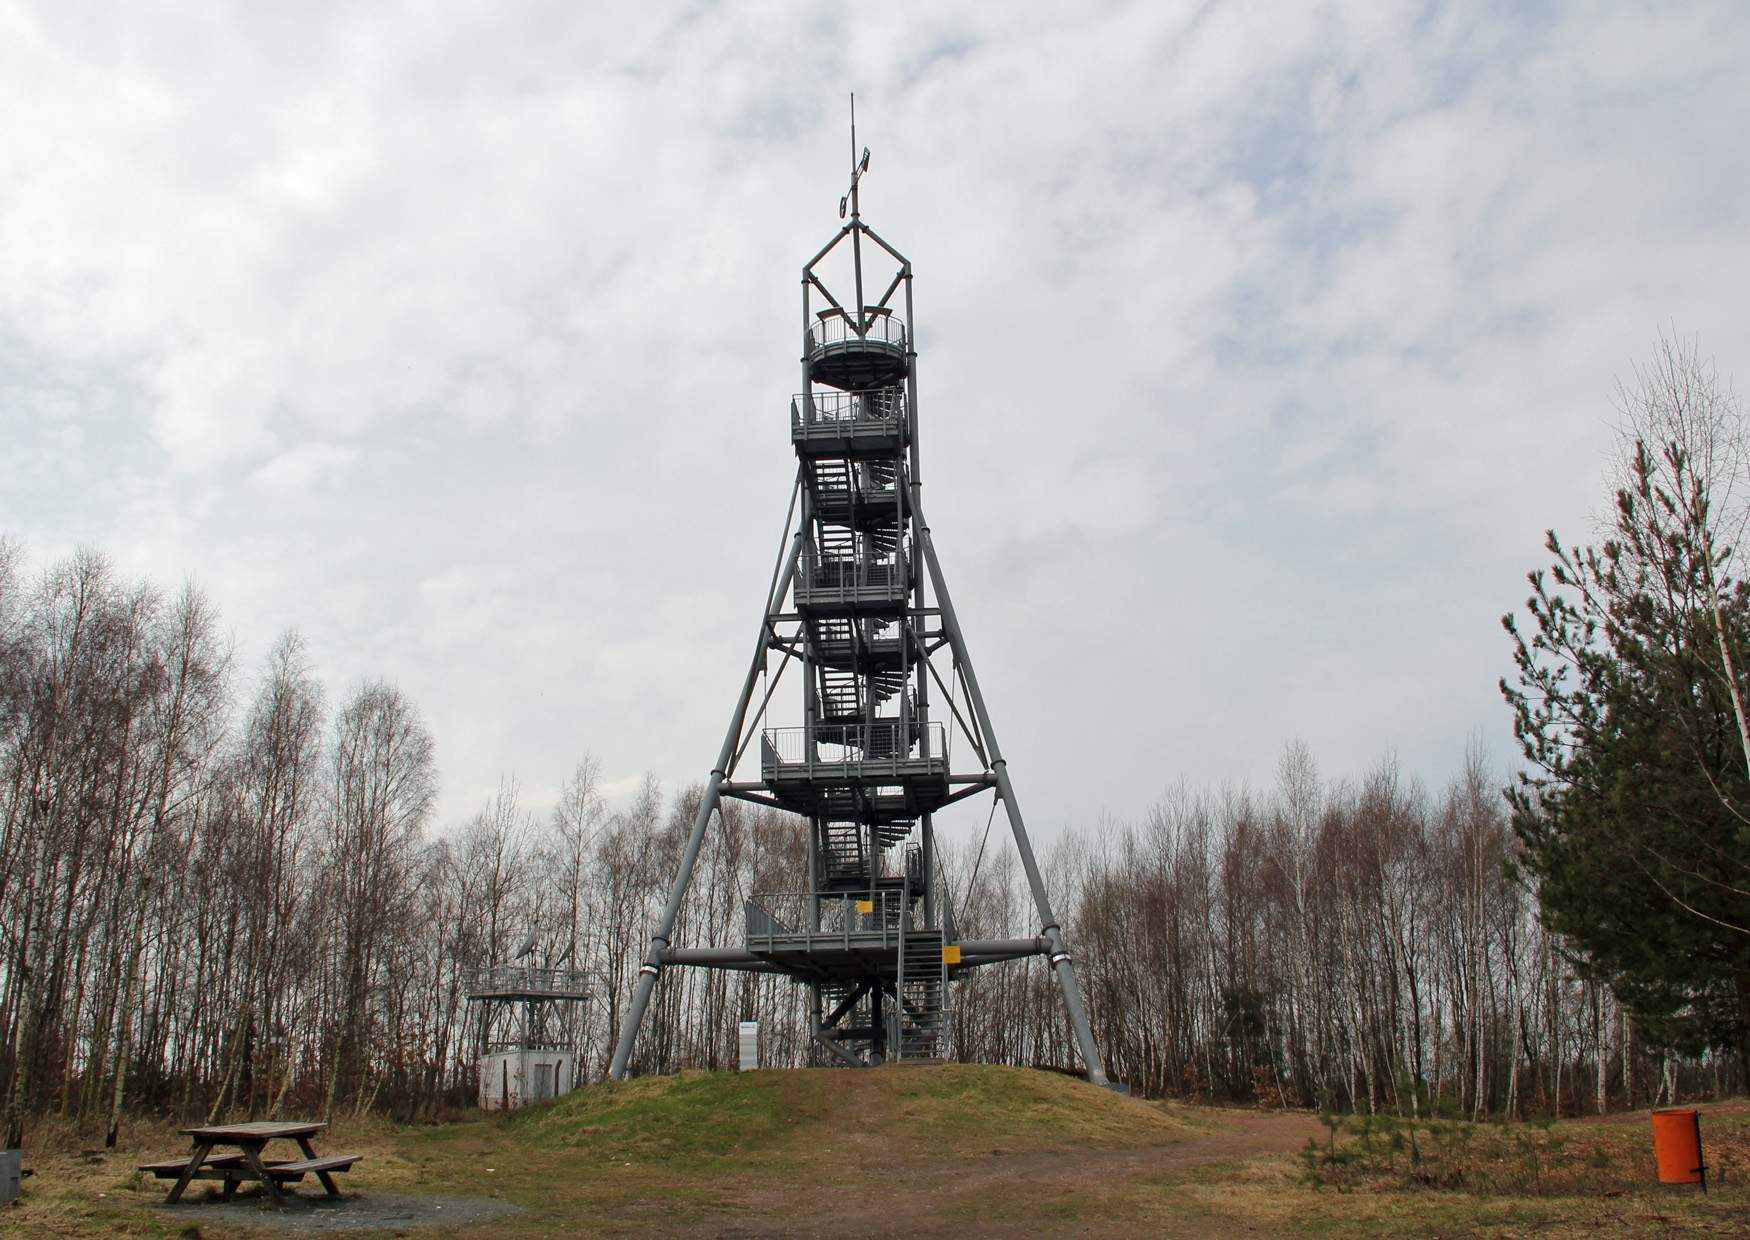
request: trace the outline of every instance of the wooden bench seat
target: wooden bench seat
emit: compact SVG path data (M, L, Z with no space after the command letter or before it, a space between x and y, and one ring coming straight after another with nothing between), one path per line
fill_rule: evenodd
M305 1175L329 1172L345 1172L363 1157L359 1155L335 1155L301 1160L263 1160L263 1166L274 1179L289 1182L300 1181ZM241 1154L209 1156L196 1173L196 1178L231 1178L240 1171L245 1179L254 1178ZM186 1157L139 1165L139 1170L150 1173L160 1179L178 1179L185 1170L192 1158Z
M177 1179L192 1160L191 1155L180 1158L138 1165L140 1171L149 1172L161 1179ZM202 1162L202 1170L221 1170L243 1166L245 1161L241 1153L221 1156L210 1156Z
M307 1174L321 1174L346 1171L363 1157L359 1155L331 1155L316 1158L294 1161L264 1163L265 1168L274 1180L296 1182Z

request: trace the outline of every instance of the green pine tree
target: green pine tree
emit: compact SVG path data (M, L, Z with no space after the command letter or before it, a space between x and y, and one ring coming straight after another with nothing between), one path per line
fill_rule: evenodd
M1741 652L1750 633L1750 591L1730 573L1741 517L1727 502L1740 465L1737 407L1690 350L1667 344L1628 398L1624 457L1609 536L1596 548L1569 548L1549 533L1550 567L1530 575L1529 625L1510 615L1503 621L1514 642L1515 678L1501 681L1529 767L1509 794L1521 850L1517 869L1538 894L1545 922L1569 941L1576 966L1608 984L1632 1013L1647 1044L1690 1054L1707 1047L1733 1051L1750 1079L1750 735L1745 726Z

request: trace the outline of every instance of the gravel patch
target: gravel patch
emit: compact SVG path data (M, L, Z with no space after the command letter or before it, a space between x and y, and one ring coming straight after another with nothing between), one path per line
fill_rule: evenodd
M283 1210L274 1210L259 1194L157 1207L166 1216L198 1226L203 1223L260 1226L289 1235L322 1235L364 1230L440 1227L481 1222L520 1211L521 1207L501 1199L374 1193L351 1193L340 1199L309 1196L292 1196Z

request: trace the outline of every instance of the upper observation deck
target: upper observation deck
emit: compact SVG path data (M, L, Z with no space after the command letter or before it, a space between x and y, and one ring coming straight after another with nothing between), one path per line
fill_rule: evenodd
M775 797L797 813L872 821L910 819L939 808L949 794L949 770L946 733L942 723L877 719L859 725L819 724L812 728L773 728L762 733L762 779Z
M865 312L866 325L860 333L852 318L837 308L820 312L816 322L805 332L804 349L811 380L850 392L896 386L908 373L908 340L904 324L885 308L869 307Z
M865 390L801 393L793 396L791 407L791 436L798 455L811 457L822 456L856 458L871 455L891 455L906 444L908 429L906 399L902 388L892 386Z

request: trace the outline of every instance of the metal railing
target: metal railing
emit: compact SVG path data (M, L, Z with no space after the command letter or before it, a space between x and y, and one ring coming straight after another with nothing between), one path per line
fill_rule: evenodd
M805 350L813 352L858 341L894 352L904 352L906 345L906 335L904 323L891 313L877 313L860 334L851 319L843 313L828 311L810 326L805 334Z
M839 434L863 428L879 433L890 433L902 428L906 411L905 392L900 387L891 387L855 392L825 390L815 393L798 393L793 396L791 406L793 434L817 431Z
M905 549L900 549L890 558L867 555L839 558L824 556L811 542L803 549L798 585L803 592L813 595L841 595L849 599L865 595L904 597L910 590L909 560Z
M749 949L772 948L781 941L786 945L801 945L807 950L836 943L844 947L899 946L911 919L906 914L910 894L890 888L857 894L819 893L800 891L756 893L744 903ZM819 926L815 925L814 905L819 904Z
M525 1038L518 1036L489 1039L484 1043L484 1051L489 1054L520 1051L540 1052L567 1052L575 1054L574 1040L559 1035L549 1036L543 1035Z
M763 731L762 764L768 774L806 772L809 777L828 776L841 769L857 768L857 773L867 775L871 766L880 768L876 773L904 773L901 768L947 766L947 731L941 722L882 719L858 724L817 724L813 727L772 728Z
M465 992L469 995L489 995L510 994L579 999L589 998L593 987L593 975L583 971L541 968L511 964L501 964L472 969L465 978Z

